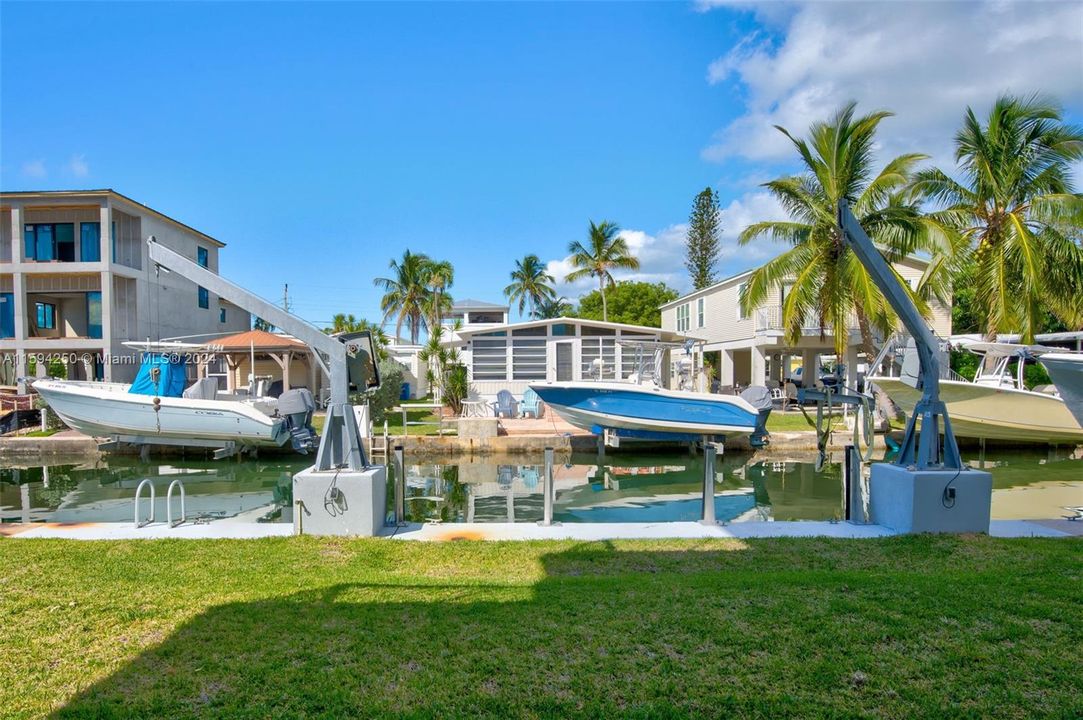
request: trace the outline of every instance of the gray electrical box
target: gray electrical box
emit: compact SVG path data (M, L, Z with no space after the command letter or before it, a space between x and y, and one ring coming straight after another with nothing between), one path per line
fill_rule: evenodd
M901 533L988 533L990 525L992 478L990 473L965 467L960 470L913 470L888 463L874 463L871 468L869 488L870 521Z
M314 466L297 473L293 480L293 521L295 534L376 536L383 530L387 510L386 470L384 466L374 466L361 470L348 469L317 471Z

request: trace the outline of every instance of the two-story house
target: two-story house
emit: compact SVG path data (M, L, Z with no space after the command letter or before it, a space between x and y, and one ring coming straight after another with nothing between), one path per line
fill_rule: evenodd
M772 291L764 304L748 313L742 312L739 300L753 271L749 270L725 279L708 287L688 294L662 306L662 328L706 340L702 348L706 361L715 366L716 380L722 386L746 386L752 384L775 386L784 382L798 368L813 368L812 373L819 374L820 356L834 356L832 328L825 328L822 338L820 326L812 318L796 344L787 343L782 318L782 308L789 286L784 283ZM895 268L902 278L915 287L929 264L921 258L910 257L895 263ZM851 318L848 330L847 357L841 359L850 368L857 368L862 361L860 354L860 332L855 318ZM933 301L931 327L941 338L951 335L951 308Z
M69 379L132 380L138 368L136 353L123 342L195 336L213 337L250 328L251 315L174 272L157 272L149 261L146 239L150 237L217 273L222 242L112 190L0 192L0 351L4 382L63 366Z

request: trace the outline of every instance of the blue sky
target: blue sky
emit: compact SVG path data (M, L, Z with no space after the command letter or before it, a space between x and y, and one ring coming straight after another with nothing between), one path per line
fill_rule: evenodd
M1078 39L1083 17L1080 4L1028 5L1042 9L1020 46L1002 47L986 28L1022 22L1014 6L955 3L919 4L905 17L880 4L768 4L713 7L688 3L546 4L30 4L4 2L0 61L0 184L4 190L109 186L225 241L222 273L265 296L277 299L288 282L297 313L324 322L337 310L377 319L379 295L372 283L405 248L453 261L457 271L453 295L497 301L515 259L536 252L559 274L568 242L584 236L588 218L617 220L644 261L642 276L685 288L678 250L693 195L709 184L720 192L728 245L720 272L742 270L776 251L769 244L738 249L732 238L744 224L780 213L756 184L793 166L770 126L776 121L799 130L850 96L869 108L888 106L900 114L885 131L884 153L917 147L946 162L950 136L967 103L986 104L1001 90L1052 91L1077 119L1083 102L1083 56L1065 61L1064 44ZM900 49L882 32L915 22L933 44L955 29L966 40ZM1057 69L1045 47L1059 42ZM992 80L998 62L1011 69ZM561 285L573 297L582 287ZM899 74L918 66L916 78Z

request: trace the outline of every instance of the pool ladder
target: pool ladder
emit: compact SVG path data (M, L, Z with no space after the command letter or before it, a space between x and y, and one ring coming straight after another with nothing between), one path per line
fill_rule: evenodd
M137 529L153 524L155 516L155 489L152 481L148 478L141 481L136 490L134 501L133 521ZM178 526L186 521L186 502L184 485L180 479L175 479L168 485L166 500L166 524L171 528ZM140 518L139 508L143 489L146 485L149 489L149 500L150 504L149 513L144 519ZM172 499L175 488L180 490L180 516L175 522L172 518Z

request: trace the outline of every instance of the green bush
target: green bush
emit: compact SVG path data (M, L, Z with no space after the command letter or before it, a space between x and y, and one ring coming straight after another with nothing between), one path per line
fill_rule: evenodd
M404 366L392 360L384 360L379 363L381 385L367 397L373 423L383 423L386 418L387 411L398 404L401 392L401 387L404 377Z
M467 368L463 364L452 365L449 370L444 391L443 402L452 409L455 415L460 415L462 411L462 404L469 392L469 382Z

